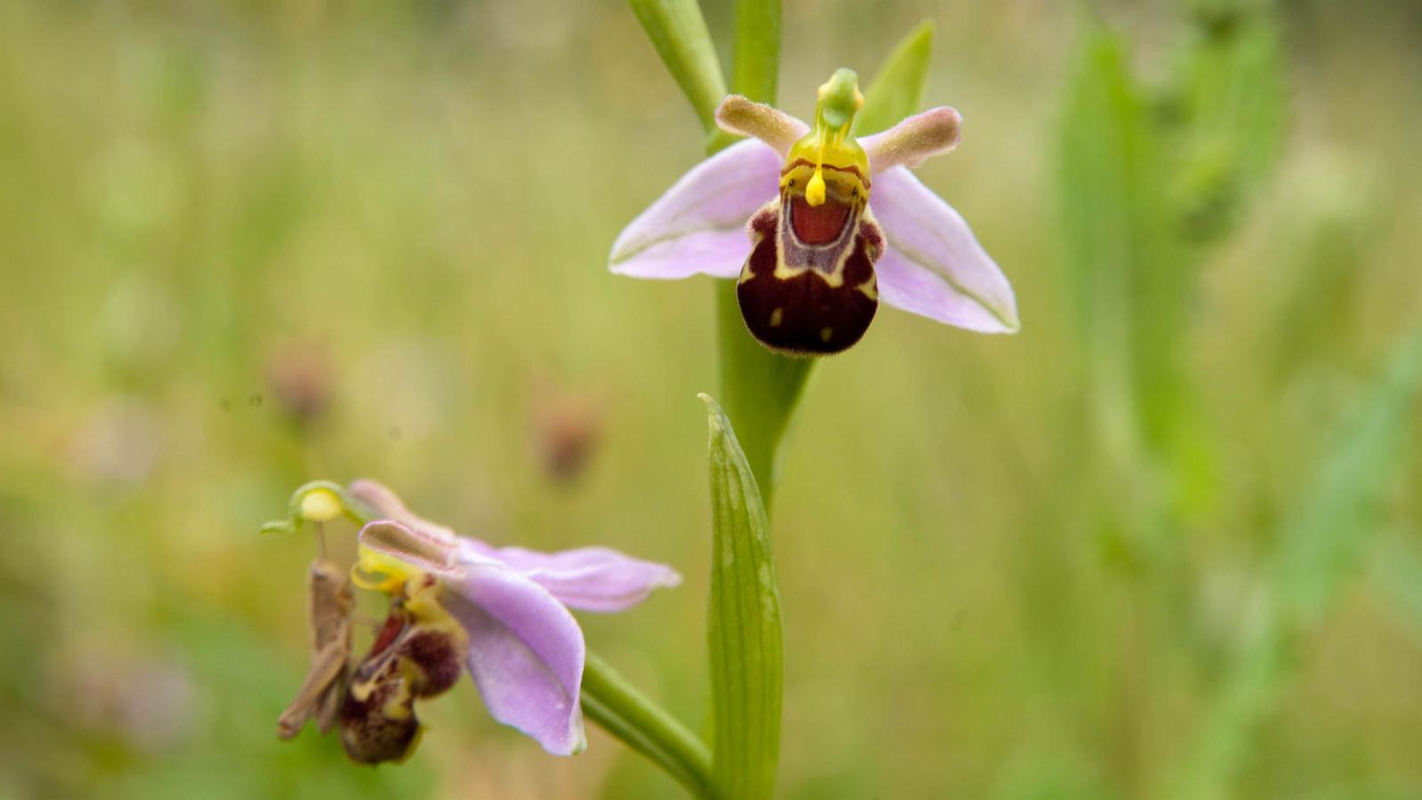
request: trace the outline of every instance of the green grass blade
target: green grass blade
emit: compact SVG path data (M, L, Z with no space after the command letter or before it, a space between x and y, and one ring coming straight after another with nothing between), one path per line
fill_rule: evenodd
M714 740L712 776L713 795L723 800L758 800L772 796L778 759L783 672L783 652L780 601L768 533L768 522L754 476L726 416L717 403L703 393L709 416L709 467L713 517L713 551L708 633L711 662Z
M715 130L714 110L726 94L725 82L713 43L697 0L629 0L629 4L665 65L682 90L708 132Z
M1128 462L1142 440L1160 445L1181 397L1178 346L1191 283L1171 229L1170 206L1164 201L1165 169L1159 139L1141 91L1128 69L1124 42L1111 32L1099 30L1089 34L1081 60L1069 85L1060 141L1060 203L1068 275L1078 319L1092 356L1097 418L1111 458Z
M1256 728L1273 707L1292 668L1296 641L1331 608L1337 591L1370 541L1371 507L1392 472L1400 443L1410 440L1408 428L1422 388L1422 333L1402 343L1386 372L1343 427L1336 446L1324 461L1297 512L1283 524L1276 553L1265 577L1262 618L1251 626L1252 635L1243 643L1181 768L1175 773L1172 796L1181 800L1208 800L1229 795L1230 784L1249 755Z
M1181 228L1196 246L1221 238L1242 222L1254 190L1280 156L1287 115L1287 97L1277 21L1268 5L1224 2L1211 13L1201 12L1185 54L1174 113L1182 123L1172 147L1179 159L1174 188Z
M1391 601L1388 605L1390 612L1410 627L1414 635L1422 639L1422 552L1413 542L1419 538L1414 530L1396 530L1376 548L1370 563L1370 579L1373 584L1383 590Z

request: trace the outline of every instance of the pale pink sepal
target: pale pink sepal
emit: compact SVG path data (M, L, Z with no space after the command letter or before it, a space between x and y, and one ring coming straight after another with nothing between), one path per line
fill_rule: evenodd
M678 279L701 273L723 278L736 277L751 248L744 227L753 213L776 196L781 158L771 147L757 140L744 140L699 163L625 228L614 244L610 256L611 272L637 278Z
M886 131L861 138L860 142L869 160L871 171L877 173L899 166L917 167L930 157L947 153L955 148L960 138L962 119L958 112L950 107L938 107L907 118Z
M962 216L923 184L907 168L897 167L876 174L869 204L886 238L887 249L875 266L881 298L886 304L961 328L988 333L1014 333L1020 328L1014 291L1004 274L980 245Z
M809 126L802 121L768 105L754 102L740 95L732 95L725 98L715 111L715 118L719 127L729 133L759 139L772 147L782 156L786 155L793 144L809 133Z
M568 610L549 592L513 570L493 565L470 566L464 579L450 586L443 601L448 611L466 631L470 642L465 663L487 708L497 721L515 728L538 741L547 752L556 755L574 755L587 747L580 702L580 688L586 650L582 631Z

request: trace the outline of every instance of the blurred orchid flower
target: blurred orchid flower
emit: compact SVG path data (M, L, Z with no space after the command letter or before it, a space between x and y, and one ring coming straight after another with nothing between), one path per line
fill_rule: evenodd
M694 167L620 233L609 258L612 272L639 278L678 279L701 273L723 278L738 277L737 296L749 333L770 349L793 355L825 355L843 351L859 340L874 317L880 297L888 304L953 326L987 333L1013 333L1020 328L1012 286L956 211L915 178L907 169L956 147L962 118L953 108L940 107L912 116L887 131L857 141L848 131L863 101L853 71L842 69L820 87L814 127L770 107L733 94L720 104L715 117L722 130L754 138L735 144Z
M636 559L607 548L589 547L548 554L514 547L497 548L417 516L388 488L369 480L357 480L347 489L348 496L369 506L378 518L362 527L355 581L364 587L382 590L394 597L391 616L366 661L356 671L347 705L359 703L341 729L350 753L353 738L359 750L365 726L381 726L389 708L401 719L415 697L429 697L451 687L461 664L468 670L493 718L534 738L551 754L572 756L586 747L579 695L586 653L582 631L568 608L599 612L623 611L643 601L657 588L677 586L681 576L669 567ZM407 724L397 733L412 736L418 724ZM393 685L403 694L384 697Z

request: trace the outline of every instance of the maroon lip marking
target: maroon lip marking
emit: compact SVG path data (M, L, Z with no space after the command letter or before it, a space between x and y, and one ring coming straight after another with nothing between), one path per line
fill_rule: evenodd
M819 206L812 206L802 197L794 197L791 202L791 223L794 234L803 243L813 245L827 244L836 240L840 235L849 217L850 206L828 200Z
M871 220L861 220L844 262L840 280L833 285L812 268L789 277L777 277L780 210L770 206L753 216L750 222L753 246L737 284L738 303L749 333L769 349L790 355L815 356L842 352L860 340L874 318L878 304L875 290L877 286L873 265L883 248L883 237ZM795 219L800 206L791 206L791 224L798 229L801 223Z
M377 634L367 658L369 659L379 655L392 644L405 627L406 619L403 609L392 609Z

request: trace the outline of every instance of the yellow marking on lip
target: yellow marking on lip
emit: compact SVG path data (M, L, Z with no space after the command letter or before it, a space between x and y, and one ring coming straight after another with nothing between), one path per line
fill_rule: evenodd
M833 335L833 328L829 327L821 328L820 337L823 342L828 343Z
M809 267L794 267L781 263L777 263L773 276L776 280L789 280L799 277L807 272L811 272L819 276L832 288L841 288L844 284L844 265L842 261L833 272L828 273Z
M806 202L812 207L817 207L823 204L826 198L826 187L821 168L817 166L806 188L805 197Z
M855 114L862 108L864 101L857 84L857 76L852 70L840 69L818 89L815 122L813 128L791 146L783 162L781 188L795 183L789 174L802 164L811 170L802 195L810 207L818 207L828 199L824 168L853 174L867 196L870 167L867 156L850 131Z
M780 326L783 320L783 307L776 307L773 311L769 319L769 325L772 327L776 327Z

